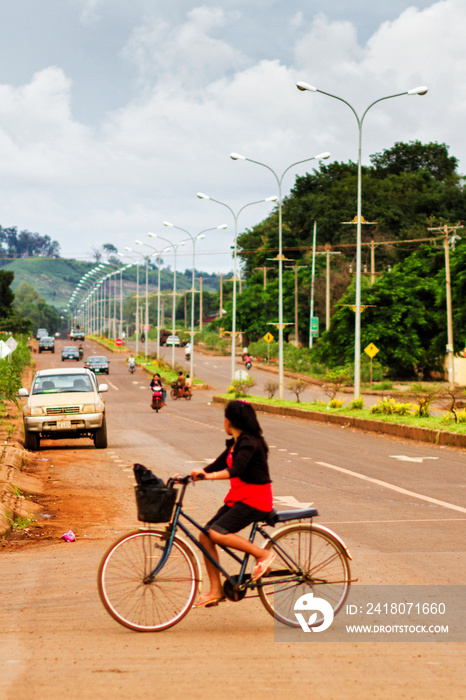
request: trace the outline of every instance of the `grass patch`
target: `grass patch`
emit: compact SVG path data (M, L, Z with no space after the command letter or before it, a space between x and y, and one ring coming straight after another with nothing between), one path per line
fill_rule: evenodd
M30 527L35 523L36 519L35 517L22 517L18 516L13 520L8 518L11 528L15 531L19 531L24 530Z
M129 353L132 351L124 345L118 346L114 343L113 339L106 338L101 336L91 335L85 337L87 340L91 340L113 352L125 352Z
M322 402L302 402L298 403L294 401L248 395L247 399L253 402L257 403L290 408L298 408L302 410L352 417L368 420L376 420L381 422L392 423L416 427L420 427L447 432L466 434L466 423L454 423L454 421L446 423L444 416L433 416L420 418L415 416L401 416L394 414L389 415L377 414L371 414L369 409L349 409L348 407L332 408ZM232 399L232 394L221 394L221 398Z

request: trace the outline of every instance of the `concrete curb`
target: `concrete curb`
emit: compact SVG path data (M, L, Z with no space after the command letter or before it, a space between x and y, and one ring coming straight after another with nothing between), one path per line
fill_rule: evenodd
M382 421L330 414L290 407L282 407L264 404L258 402L250 401L251 405L258 411L278 415L286 415L316 422L328 423L364 431L379 433L426 443L466 450L466 434L454 433L445 431L384 422ZM213 396L213 402L222 404L226 404L230 400L220 396Z

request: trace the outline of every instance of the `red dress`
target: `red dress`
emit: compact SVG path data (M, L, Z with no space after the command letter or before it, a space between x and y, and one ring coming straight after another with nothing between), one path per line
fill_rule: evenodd
M229 471L234 472L230 478L230 488L224 500L225 504L231 507L240 502L263 512L270 512L273 508L273 499L270 476L269 477L265 451L262 440L255 445L243 443L250 443L249 436L244 436L243 440L239 440L237 449L229 440L227 449L213 464L206 468L206 471L216 471L226 467ZM234 475L239 471L241 476ZM240 478L244 473L245 479Z

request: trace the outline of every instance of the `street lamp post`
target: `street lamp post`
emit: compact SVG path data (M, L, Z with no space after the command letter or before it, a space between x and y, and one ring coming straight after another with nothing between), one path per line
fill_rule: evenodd
M224 224L215 227L211 227L203 230L196 235L195 236L185 229L177 226L170 222L164 220L163 225L168 227L177 229L187 234L192 242L193 257L192 260L192 287L191 294L192 292L191 307L191 323L190 342L191 346L190 359L190 376L194 378L194 324L195 302L195 245L198 240L205 238L204 233L214 230L221 229L226 229L228 225Z
M166 241L169 245L160 252L148 244L137 241L136 242L151 248L159 255L159 264L161 252L165 252L171 247L174 251L174 263L173 286L172 324L172 336L176 336L176 288L177 252L178 248L184 245L188 241L184 240L176 244L165 238L151 232L147 234L151 237ZM175 346L173 341L172 346L172 370L175 366ZM158 311L158 316L160 315L160 311ZM160 291L159 292L159 301L160 299ZM158 339L159 337L159 329L158 331ZM159 277L159 284L160 282L160 275ZM160 290L160 284L158 289ZM160 263L159 268L160 270Z
M362 148L362 128L365 117L369 110L377 103L400 96L409 95L425 95L429 89L425 86L421 86L401 93L394 94L377 99L368 106L360 117L352 105L347 101L340 97L316 88L308 83L300 81L295 84L300 91L318 92L338 100L347 105L353 113L357 121L359 134L358 143L358 166L357 199L357 230L356 253L356 261L355 328L354 371L354 399L359 398L360 392L360 356L361 306L361 214L362 192L361 160Z
M279 198L279 251L278 255L279 269L279 398L284 399L284 384L283 361L283 265L282 242L282 184L284 176L289 170L297 165L314 160L323 159L327 159L331 156L328 152L324 152L313 157L298 161L288 166L280 177L270 166L260 162L246 157L236 153L229 154L233 160L243 160L260 165L271 172L275 178L278 186Z
M136 338L135 345L135 353L137 357L139 349L139 262L136 262L136 303L135 326L135 334ZM134 260L133 256L128 256L127 254L122 252L118 252L117 255L124 257L129 257ZM135 252L129 247L125 245L124 249L129 252ZM144 259L143 255L140 256Z
M235 213L229 205L221 201L215 199L205 194L199 192L197 195L198 198L212 201L226 207L231 213L233 217L235 226L234 235L234 252L233 259L234 263L233 280L233 298L232 321L231 352L231 380L233 381L235 377L235 365L236 343L236 292L237 270L237 237L238 219L241 212L246 208L255 204L266 202L273 202L277 201L277 197L273 196L245 204Z

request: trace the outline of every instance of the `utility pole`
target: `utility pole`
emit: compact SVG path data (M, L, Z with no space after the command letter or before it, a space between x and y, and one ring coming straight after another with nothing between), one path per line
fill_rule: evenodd
M371 285L373 285L375 281L375 243L373 238L370 243L370 248L371 270Z
M331 308L330 299L330 255L337 254L341 254L340 251L331 251L331 246L328 242L325 246L326 264L326 330L330 329L330 312Z
M221 272L220 277L220 303L219 314L219 318L222 318L223 314L223 275Z
M199 320L200 332L202 332L203 328L203 287L202 289L203 278L199 277L200 285L200 291L199 289L200 295L200 316Z
M297 348L299 345L298 316L298 273L299 269L303 269L307 267L306 265L300 266L295 261L294 265L286 266L288 270L293 268L295 276L295 344Z
M448 378L450 387L454 387L454 351L453 328L452 311L451 288L450 261L449 257L450 243L454 243L457 239L455 232L459 229L465 228L459 225L455 226L450 226L445 223L442 227L428 228L429 231L443 231L443 242L445 258L446 292L447 318L447 344L446 349L448 361Z
M254 269L257 270L263 270L263 289L266 290L267 282L267 276L266 271L269 269L274 269L264 265L264 266L255 267Z

